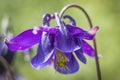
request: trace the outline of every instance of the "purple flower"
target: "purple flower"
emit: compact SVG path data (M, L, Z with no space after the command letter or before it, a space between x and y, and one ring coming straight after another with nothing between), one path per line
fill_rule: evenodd
M5 42L4 38L5 39L5 37L2 37L4 36L0 34L0 56L1 56L5 59L7 63L11 65L11 63L12 63L14 58L15 52L11 51L8 49L6 44L5 44L4 40ZM4 66L2 62L0 60L0 75L6 72L5 66Z
M12 37L12 33L9 32L8 34L9 20L9 16L4 16L2 19L2 20L1 24L2 22L1 27L1 32L3 33L0 33L0 56L2 56L6 62L7 62L10 66L12 62L13 63L14 58L15 54L15 52L8 49L7 44L6 46L5 41L6 37ZM2 78L4 76L2 75L8 73L6 69L6 66L2 63L5 61L0 61L0 74ZM6 63L5 62L5 64L6 64Z
M90 56L93 57L94 57L94 49L85 41L82 39L93 40L95 35L98 30L98 27L95 27L91 29L88 31L86 31L82 29L75 26L76 24L73 18L69 16L64 16L64 18L68 18L70 20L70 24L65 24L59 17L57 13L56 13L53 15L48 14L44 15L43 20L43 27L39 26L35 28L26 30L9 41L6 41L6 43L11 50L24 50L28 48L29 48L35 44L39 43L38 49L37 50L37 54L32 58L31 63L34 68L39 69L45 67L45 66L53 64L56 70L61 73L65 74L69 74L74 73L78 71L79 67L78 63L73 54L74 54L75 51L75 55L79 58L78 59L84 63L86 63L86 59L83 53L85 53ZM55 19L56 23L56 27L51 27L50 28L49 23L51 19Z

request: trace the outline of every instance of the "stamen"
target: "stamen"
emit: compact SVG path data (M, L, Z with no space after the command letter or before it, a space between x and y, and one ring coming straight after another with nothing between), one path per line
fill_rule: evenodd
M66 67L67 63L68 61L69 63L69 58L64 54L58 51L57 50L56 57L56 61L55 65L56 63L56 68L58 68L58 67L62 69L64 69Z

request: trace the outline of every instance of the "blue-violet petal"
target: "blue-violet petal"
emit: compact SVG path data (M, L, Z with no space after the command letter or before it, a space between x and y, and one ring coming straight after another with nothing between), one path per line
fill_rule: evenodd
M53 53L54 55L54 44L53 46L54 39L54 35L49 34L45 32L43 32L40 42L38 48L36 56L32 58L31 62L32 64L35 68L39 68L39 64L40 65L48 60L49 60L52 55Z
M61 58L63 58L63 56L61 56L60 58L57 59L57 56L54 64L55 69L57 70L59 73L62 73L62 74L71 74L77 72L79 70L79 65L77 61L75 58L72 53L60 53L65 55L65 58L61 60ZM60 60L59 59L60 59Z
M86 41L82 40L82 48L84 53L91 57L95 57L94 49L89 45Z
M100 27L96 27L98 26L92 28L88 31L86 31L78 27L71 25L66 25L66 27L71 34L72 35L79 38L83 39L92 40L94 39L96 33L98 32L99 28Z
M82 47L81 49L80 49L76 51L75 52L76 55L80 61L86 64L87 61L83 53Z
M10 50L14 50L12 51L19 50L24 50L31 47L32 46L40 41L40 37L41 37L42 32L38 27L34 29L29 29L21 33L9 41L6 41L6 43Z

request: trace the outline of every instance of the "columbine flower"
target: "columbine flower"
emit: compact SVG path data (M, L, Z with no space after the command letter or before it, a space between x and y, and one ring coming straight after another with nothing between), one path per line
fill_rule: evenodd
M0 56L2 56L10 66L11 64L12 63L14 58L15 52L8 49L7 44L6 46L5 41L6 37L4 36L11 37L12 35L13 34L6 32L8 31L9 21L9 16L4 16L2 20L1 26L1 30L2 34L0 34ZM2 77L5 73L6 75L6 69L2 62L0 62L0 75L3 75L1 76L0 77Z
M14 54L14 52L9 50L7 47L7 46L4 41L6 41L4 39L6 38L4 36L0 34L0 56L1 56L6 60L8 64L11 64L13 60ZM1 75L6 72L5 66L4 66L2 62L0 62L0 75Z
M38 27L31 29L29 29L21 33L9 41L6 41L6 43L11 50L24 50L31 47L32 46L37 43L39 43L39 44L36 56L32 58L31 63L33 67L37 69L45 67L47 65L54 63L54 66L57 71L64 74L68 74L73 73L77 71L78 71L79 67L78 63L74 56L72 52L75 52L76 56L84 63L86 63L86 59L83 53L83 52L93 57L94 55L94 49L86 42L82 39L94 40L93 39L95 35L98 30L98 27L95 27L91 29L88 31L86 31L82 29L75 26L75 21L70 16L66 16L66 18L70 19L71 23L72 24L65 24L59 17L57 13L53 14L55 15L46 14L43 18L43 27L38 26ZM55 18L56 23L56 27L50 27L49 24L50 20L52 19Z

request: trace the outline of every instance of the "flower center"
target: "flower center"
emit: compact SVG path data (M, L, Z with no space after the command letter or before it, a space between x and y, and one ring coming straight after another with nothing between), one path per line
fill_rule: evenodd
M59 67L63 69L64 69L64 68L67 64L68 61L69 63L69 58L64 54L58 51L57 50L56 57L56 62L55 62L57 69Z

